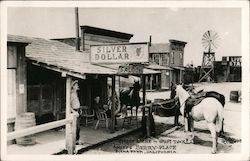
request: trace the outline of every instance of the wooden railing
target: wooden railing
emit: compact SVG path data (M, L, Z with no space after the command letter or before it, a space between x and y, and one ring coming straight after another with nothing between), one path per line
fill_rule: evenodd
M7 135L7 140L11 140L33 134L45 131L62 126L66 125L66 131L65 129L66 137L66 148L68 152L68 154L73 154L75 150L75 146L76 130L76 119L77 121L76 115L72 114L70 114L70 117L62 120L56 121L49 123L44 124L31 127L16 131L12 132L9 132Z

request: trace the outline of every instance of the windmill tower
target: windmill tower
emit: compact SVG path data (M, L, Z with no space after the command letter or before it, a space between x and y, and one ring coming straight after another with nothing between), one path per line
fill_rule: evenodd
M212 82L214 78L214 68L215 54L215 50L218 46L219 36L216 32L212 30L209 30L205 32L202 37L202 44L205 50L203 54L203 58L200 72L199 81L197 82L200 82L204 80L208 82Z

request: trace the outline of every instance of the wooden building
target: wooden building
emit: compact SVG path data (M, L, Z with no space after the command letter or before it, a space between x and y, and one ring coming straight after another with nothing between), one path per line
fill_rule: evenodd
M215 81L218 82L241 82L242 80L242 68L241 64L242 60L241 61L242 57L240 56L224 56L223 58L222 56L222 61L216 61L215 60L214 65L215 70L214 68Z
M26 67L27 69L25 53L26 47L30 42L26 40L17 39L12 37L8 37L7 44L7 97L7 116L8 132L13 131L14 129L14 125L15 119L17 115L26 111L27 106L27 81L26 77L27 73Z
M92 98L93 96L97 95L101 96L103 103L106 101L107 95L107 78L117 72L114 70L94 65L89 63L89 54L82 52L76 52L75 48L63 43L57 41L13 35L8 35L8 40L17 40L25 42L30 42L30 44L26 49L26 58L23 53L19 51L25 51L18 49L18 50L23 56L22 60L28 65L23 65L22 74L22 82L16 85L18 90L23 90L16 93L22 93L22 99L20 99L16 110L16 114L20 112L35 112L39 125L39 118L46 114L53 114L54 118L51 118L51 121L65 117L66 79L69 75L73 79L79 79L80 93L79 93L81 105L91 106ZM8 56L11 50L10 47L8 54ZM12 112L14 109L9 108Z
M91 107L93 99L97 95L101 97L101 103L103 104L107 103L107 96L108 82L117 72L117 70L89 63L89 59L90 53L89 49L80 52L75 50L75 47L66 44L58 41L39 38L34 38L22 36L8 35L8 40L20 40L24 42L31 42L26 51L27 66L27 70L25 65L25 67L27 74L22 76L26 84L27 81L27 85L24 86L24 94L27 90L27 101L23 106L17 109L23 112L30 111L36 114L38 124L43 122L39 122L44 115L48 114L52 114L53 117L49 121L57 120L65 117L66 79L68 76L74 79L78 79L80 88L79 95L81 105ZM88 27L80 27L83 29L89 29L83 31L92 32L83 36L89 40L92 40L91 43L95 40L100 43L102 40L104 43L111 42L115 42L115 40L124 41L128 42L132 35L124 33ZM86 49L91 45L86 43L91 41L85 41ZM98 31L96 35L94 35L93 31ZM105 33L101 33L102 30Z
M115 44L113 43L128 43L133 36L132 34L124 33L105 29L89 26L80 26L81 30L81 45L80 50L83 51L90 52L90 45ZM146 74L146 83L147 89L156 88L158 89L161 88L161 80L165 81L165 77L161 75L161 70L165 70L165 67L161 66L160 69L158 64L157 68L155 64L151 66L147 67L147 69L144 69L144 74ZM76 46L76 39L77 38L74 37L70 38L60 38L52 39L65 43L74 47ZM122 87L131 84L128 79L127 79L123 77L118 77L116 80L116 85ZM117 70L120 64L107 65L107 63L105 66L112 69ZM166 69L173 70L170 68L166 68ZM154 69L156 68L159 70L158 71ZM156 79L151 79L154 77Z
M130 41L130 39L134 36L131 34L126 33L110 30L89 26L80 26L81 30L81 34L80 43L81 45L80 50L83 51L90 51L90 45L98 45L112 43L126 43ZM74 37L70 37L72 38L59 38L53 39L67 44L71 46L76 46L76 38Z
M183 71L186 69L183 67L184 55L184 48L186 44L186 42L175 40L169 40L169 43L151 43L151 45L149 49L149 53L150 61L152 65L148 67L148 68L161 71L161 75L160 75L152 80L150 81L157 82L157 80L161 80L160 83L161 83L160 87L163 89L170 89L170 86L171 82L178 83L184 82L183 81Z

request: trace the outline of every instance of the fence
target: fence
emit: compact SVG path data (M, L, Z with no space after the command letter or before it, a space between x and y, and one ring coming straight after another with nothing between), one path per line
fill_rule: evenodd
M8 133L7 136L7 140L11 140L29 135L45 131L62 126L66 125L66 131L65 129L66 137L66 148L68 152L68 154L73 154L75 150L75 146L76 130L76 119L77 119L75 114L70 114L70 117L62 120L56 121L49 123L44 124L35 126L12 132Z

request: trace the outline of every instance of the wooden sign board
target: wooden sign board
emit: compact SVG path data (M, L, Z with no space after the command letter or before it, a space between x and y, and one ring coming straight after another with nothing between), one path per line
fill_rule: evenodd
M229 57L229 65L233 67L241 67L241 56L231 56L233 57Z
M119 66L118 71L118 75L128 75L132 74L137 75L143 74L143 65L141 64L125 64L127 65L123 65Z
M135 63L148 62L149 60L149 48L148 43L123 43L121 44L117 44L97 45L91 45L90 63L96 63L94 64L101 63Z

